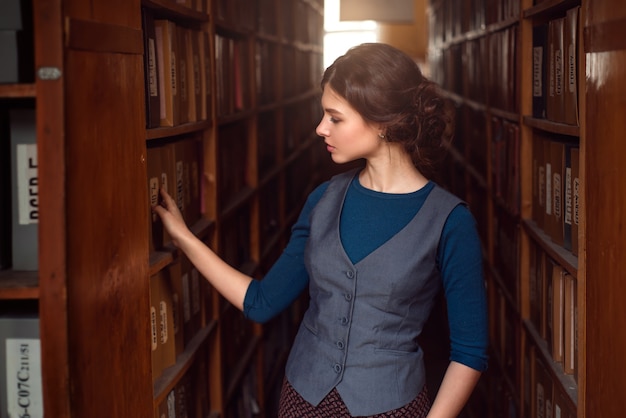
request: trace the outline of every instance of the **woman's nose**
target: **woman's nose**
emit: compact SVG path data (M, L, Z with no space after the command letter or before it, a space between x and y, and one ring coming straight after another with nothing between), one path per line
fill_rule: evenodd
M327 130L324 126L324 121L323 118L317 126L315 131L317 135L321 137L326 137L327 135Z

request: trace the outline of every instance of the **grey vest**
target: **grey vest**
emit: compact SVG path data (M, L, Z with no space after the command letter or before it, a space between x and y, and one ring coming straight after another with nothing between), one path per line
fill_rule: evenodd
M410 402L422 389L425 383L423 353L416 341L430 312L441 283L436 263L437 250L442 230L449 213L462 201L437 186L431 192L416 216L397 234L356 264L352 264L341 245L339 224L344 198L355 172L351 171L333 178L324 194L312 212L310 234L305 253L305 262L310 278L310 303L299 329L286 366L286 377L299 394L311 404L317 405L335 386L353 416L371 415L398 408Z

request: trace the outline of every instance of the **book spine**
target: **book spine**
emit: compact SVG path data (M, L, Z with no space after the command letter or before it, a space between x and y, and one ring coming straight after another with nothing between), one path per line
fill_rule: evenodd
M31 109L16 109L11 111L11 166L13 171L12 184L13 211L12 220L12 265L14 270L33 271L38 269L38 220L39 216L38 209L38 170L37 155L35 111Z

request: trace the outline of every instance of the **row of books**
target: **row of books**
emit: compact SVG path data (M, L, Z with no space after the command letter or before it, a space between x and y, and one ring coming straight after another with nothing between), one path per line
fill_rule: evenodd
M38 225L39 221L38 170L35 111L31 108L0 109L0 163L2 174L0 181L0 188L7 204L1 205L0 210L0 269L11 269L21 271L36 271L38 267Z
M579 147L577 142L565 142L569 139L545 135L535 132L533 137L532 154L532 217L536 224L557 244L577 255L578 247L579 201L580 168L579 163Z
M520 185L521 181L520 176L520 138L519 125L498 117L492 117L491 122L491 135L492 141L491 150L492 160L491 164L492 188L494 195L509 211L512 215L516 216L520 214Z
M39 332L39 320L36 312L12 311L0 312L0 418L22 417L43 418L42 376L41 371L41 350Z
M529 274L529 289L530 321L540 337L544 340L553 360L561 365L565 374L572 375L576 381L578 372L577 361L578 352L577 339L577 281L567 270L546 254L544 250L535 243L531 242Z
M157 380L162 374L165 369L174 365L189 343L202 327L204 322L212 318L212 309L210 291L210 285L200 275L198 271L185 256L181 255L179 259L153 275L150 279L150 314L152 365L152 371L153 381Z
M252 64L249 59L248 41L244 38L236 38L216 33L215 38L216 76L216 108L218 116L225 116L250 108L251 104L251 81L248 76L251 72Z
M519 25L512 25L503 30L489 34L489 50L487 51L489 67L487 78L487 94L489 106L495 108L511 112L517 112L518 108L519 96L517 78L518 66L518 53L519 49L517 46ZM476 74L477 77L485 77L485 74Z
M491 340L495 355L493 359L499 367L491 367L485 374L491 386L486 390L492 392L486 396L490 403L495 401L494 410L496 411L494 416L512 418L524 417L533 418L559 417L576 418L576 407L568 393L576 389L571 384L554 377L555 364L564 365L545 355L545 342L534 340L522 324L514 307L509 303L503 293L498 291L493 306L494 311L491 316L495 318L494 333ZM525 412L521 416L520 405ZM518 400L518 394L522 394L523 398ZM522 333L527 334L522 340Z
M158 144L148 144L147 155L147 181L148 199L151 207L159 204L161 200L160 189L164 188L174 199L186 222L190 226L200 219L202 210L201 203L202 148L198 139L194 136L185 136L175 141ZM168 245L171 239L166 232L158 215L151 210L150 217L151 223L149 245L150 251L157 251Z
M193 364L187 370L181 378L156 407L154 413L154 418L178 418L201 417L210 417L212 412L210 396L210 388L209 379L211 375L206 358L206 354L203 352L196 356Z
M261 412L259 394L259 386L257 376L257 367L255 363L248 367L240 381L229 403L226 405L224 418L253 418L258 417Z
M537 346L529 346L527 350L531 353L525 354L525 360L530 363L524 377L527 387L529 391L527 404L530 418L547 418L551 417L570 418L577 418L577 408L567 392L567 389L562 386L559 380L555 379L550 371L549 367L538 352Z
M573 125L579 125L578 104L578 52L580 16L578 6L567 11L565 16L553 19L546 23L537 24L533 28L533 57L532 61L533 69L533 117L546 119L555 122Z
M519 25L515 24L494 32L476 38L453 44L440 52L434 50L429 53L429 60L431 67L432 80L439 84L446 90L478 103L488 105L493 108L510 112L518 112L519 95L517 79L518 67L518 50L517 46Z
M429 27L431 43L438 45L451 40L467 32L483 30L489 25L518 17L520 12L520 0L440 0L431 2L431 18Z
M151 128L162 126L169 127L208 119L212 111L212 98L210 54L210 41L208 33L183 26L166 19L156 19L149 8L142 8L145 59L144 60L146 109L146 127Z
M15 83L30 83L34 81L34 46L32 14L32 0L3 0L0 4L0 56L3 62L0 68L0 84Z

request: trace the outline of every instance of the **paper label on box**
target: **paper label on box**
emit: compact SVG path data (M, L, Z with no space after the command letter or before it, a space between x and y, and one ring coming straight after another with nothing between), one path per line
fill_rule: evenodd
M38 224L38 195L37 144L17 144L16 151L16 169L17 191L18 217L19 225Z
M9 417L18 417L43 418L43 405L41 373L40 339L6 339L6 353L7 411Z

